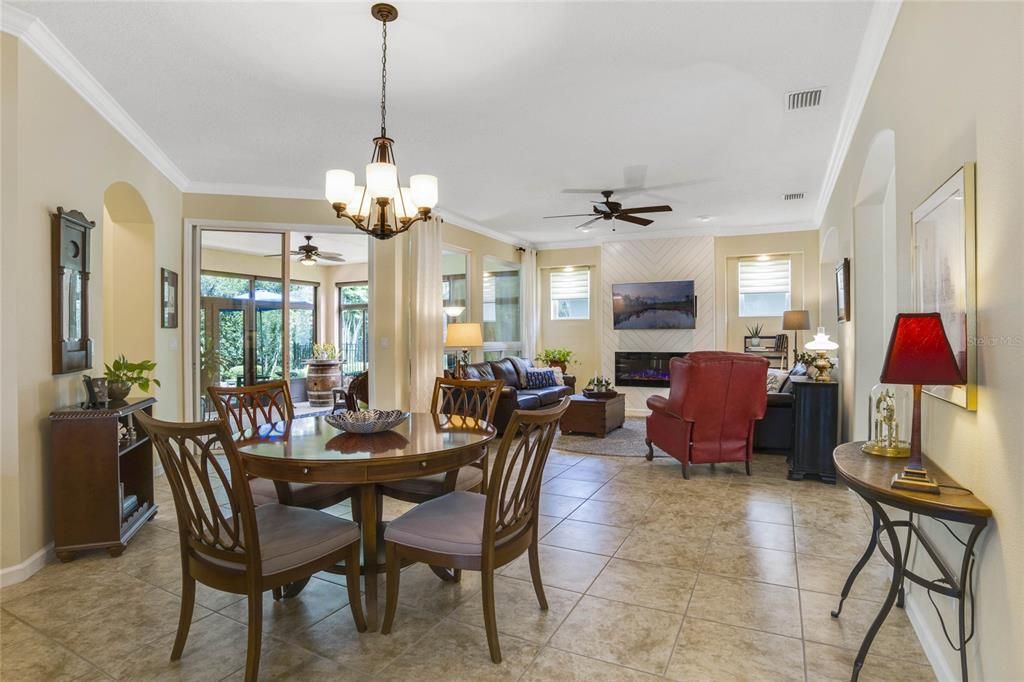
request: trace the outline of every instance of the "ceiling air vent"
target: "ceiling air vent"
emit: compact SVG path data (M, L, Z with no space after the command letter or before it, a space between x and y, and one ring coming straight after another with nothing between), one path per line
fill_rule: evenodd
M805 197L805 193L801 192L797 193L792 193L784 194L782 198L786 201L800 200Z
M804 109L817 107L821 105L823 93L822 88L787 93L787 111L794 111Z

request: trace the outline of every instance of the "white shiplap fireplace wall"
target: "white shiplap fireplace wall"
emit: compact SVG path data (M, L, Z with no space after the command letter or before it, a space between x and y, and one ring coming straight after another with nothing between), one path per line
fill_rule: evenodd
M614 378L614 357L616 351L684 352L715 349L714 237L707 236L666 239L611 242L602 245L602 273L603 339L602 374ZM694 280L697 299L697 320L695 330L629 330L617 331L612 328L612 284L677 280ZM632 387L617 387L626 397L627 413L635 415L647 414L646 398L655 393L667 394L669 389L648 389Z

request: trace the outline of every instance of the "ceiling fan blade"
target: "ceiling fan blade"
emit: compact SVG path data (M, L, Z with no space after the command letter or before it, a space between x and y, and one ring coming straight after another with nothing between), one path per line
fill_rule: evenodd
M583 214L567 214L563 215L543 216L544 219L556 218L573 217L586 217L592 215L591 213L587 213Z
M303 252L294 250L287 252L291 255L303 255ZM272 254L267 254L263 256L265 257L280 257L280 253L276 253Z
M653 206L634 208L620 210L618 214L631 214L657 212L667 212L672 210L671 206L665 205L661 205L659 206Z
M618 214L615 219L631 223L642 226L646 226L654 222L653 220L628 215Z
M323 260L334 262L343 263L347 260L339 254L328 254L320 253L317 257Z
M604 219L600 216L599 216L585 222L575 227L576 230L582 230L593 223L599 220Z
M562 193L569 194L593 194L600 195L605 189L592 189L570 188L561 190Z
M318 251L318 255L326 257L332 257L339 258L344 255L338 252L326 251Z

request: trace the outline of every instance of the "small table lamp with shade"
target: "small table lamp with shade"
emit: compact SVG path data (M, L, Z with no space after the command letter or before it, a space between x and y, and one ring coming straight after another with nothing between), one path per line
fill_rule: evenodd
M455 372L456 378L465 379L465 366L469 364L469 349L483 347L483 341L482 328L480 323L450 323L447 328L446 347L450 349L459 349Z
M788 310L783 313L782 329L785 331L794 331L793 348L795 353L799 346L799 331L810 330L810 322L809 311L805 310Z
M922 462L921 439L921 407L922 385L958 385L966 383L945 333L941 317L938 313L902 313L897 315L883 365L880 381L886 384L913 384L913 411L910 444L910 458L903 471L893 477L891 487L919 492L940 493L939 487L928 475Z

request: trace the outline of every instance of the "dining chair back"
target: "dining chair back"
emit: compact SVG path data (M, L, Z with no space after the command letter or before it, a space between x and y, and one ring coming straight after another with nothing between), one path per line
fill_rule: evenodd
M220 418L226 422L232 433L255 428L268 423L294 419L294 409L287 380L279 380L247 386L231 387L208 386L207 391Z
M225 423L220 420L181 424L157 420L142 413L135 413L136 420L152 440L171 489L178 523L182 581L181 611L170 660L181 659L193 616L197 581L218 590L248 596L248 640L245 680L255 681L258 675L262 634L262 593L301 581L344 560L346 565L347 591L354 622L360 632L366 627L360 604L359 580L360 532L355 523L313 510L268 503L255 509L249 486L237 483L246 479L242 461Z
M481 571L482 601L489 652L494 663L501 663L495 607L494 571L527 552L535 594L542 611L548 608L540 573L538 523L542 473L560 420L572 401L566 396L559 404L539 410L515 410L497 451L483 495L465 491L455 491L421 504L391 522L384 534L387 566L387 600L382 633L390 633L397 607L402 561L424 562L433 567Z
M435 382L430 411L435 414L455 415L485 421L492 424L501 392L505 384L503 380L466 380L443 377L437 377Z

